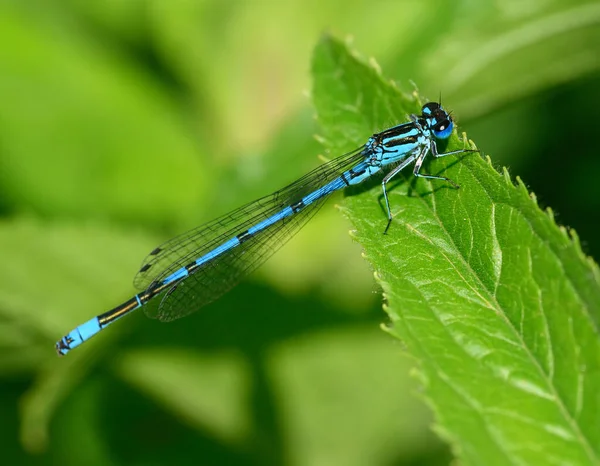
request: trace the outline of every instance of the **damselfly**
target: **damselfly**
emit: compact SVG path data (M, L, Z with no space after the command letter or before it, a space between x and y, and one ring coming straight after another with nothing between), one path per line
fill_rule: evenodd
M354 151L327 162L281 190L243 206L212 221L174 238L151 251L144 261L134 280L134 285L143 291L117 307L88 321L73 330L56 344L57 351L61 356L84 342L118 319L141 307L145 308L149 316L164 321L171 321L189 314L224 294L277 250L314 215L328 195L345 187L359 184L387 167L392 168L381 180L388 221L385 232L389 229L392 219L386 184L406 166L414 162L413 174L418 177L443 180L457 186L451 179L419 172L425 157L430 153L435 157L474 151L465 149L438 154L436 140L448 139L454 126L451 116L438 103L432 102L423 105L421 115L411 115L410 121L371 136L365 144ZM147 305L151 300L154 305Z

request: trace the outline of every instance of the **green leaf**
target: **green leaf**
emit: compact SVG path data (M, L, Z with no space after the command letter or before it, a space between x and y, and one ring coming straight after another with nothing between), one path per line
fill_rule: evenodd
M420 377L425 389L425 398L435 412L438 431L465 464L597 464L600 460L600 345L598 333L600 318L600 273L596 264L582 253L576 234L556 225L551 211L543 212L520 179L515 186L506 171L500 175L487 160L474 153L425 162L424 172L445 174L461 186L457 191L442 182L411 179L409 170L405 178L391 188L390 197L394 220L387 236L382 235L387 220L381 205L381 188L379 182L345 199L344 210L357 230L352 234L362 245L384 293L391 334L403 340L420 362ZM377 67L360 60L341 43L327 36L318 46L313 59L314 99L327 146L338 154L362 143L371 133L407 119L407 113L418 111L421 101L416 93L409 97L381 77ZM454 135L443 151L459 149L465 145Z
M370 324L312 332L276 346L269 354L269 375L273 381L275 399L286 401L281 407L282 430L288 437L288 452L298 465L331 465L448 464L448 460L428 429L431 419L423 406L410 396L394 399L396 393L411 393L418 385L406 375L413 362L408 357L398 354L397 348L381 336L376 326ZM435 454L447 460L431 463ZM389 367L400 369L390 374ZM402 444L393 440L398 438L403 439Z
M428 76L431 84L439 69L444 69L444 92L450 98L461 96L460 111L473 117L500 107L506 103L557 85L574 81L584 76L597 73L600 66L596 52L600 38L600 5L596 2L576 0L567 2L556 2L552 6L539 2L528 9L523 7L522 3L515 3L516 9L505 1L504 11L499 14L497 6L489 5L478 14L469 15L467 21L475 26L466 28L463 22L458 21L450 39L444 43L444 47L438 47L427 57L424 75Z
M76 21L42 13L41 4L38 14L23 14L28 5L4 3L0 7L0 58L3 68L0 80L0 137L2 144L0 179L0 199L13 209L84 217L106 217L163 224L169 222L186 223L197 214L198 200L211 190L212 179L200 160L185 118L181 117L181 106L170 95L164 85L105 41L93 39L83 32Z
M0 279L3 285L0 291L0 318L19 326L25 334L29 334L29 341L22 339L14 349L21 351L33 341L42 341L50 344L71 326L91 317L132 293L131 277L138 267L139 259L157 242L156 238L100 224L82 226L74 223L45 222L23 217L0 223L0 243L2 247L2 264L0 268ZM7 340L1 338L1 342L8 347Z
M232 348L208 352L183 347L138 349L123 352L111 365L117 376L152 400L171 416L180 420L196 431L207 434L232 448L255 451L270 430L264 414L256 405L263 384L253 368L257 363L268 379L269 403L273 403L277 416L276 434L285 437L286 454L298 464L342 464L347 466L367 464L390 464L391 458L404 460L417 457L423 449L436 451L437 445L427 428L430 419L424 408L409 397L399 400L390 413L389 400L398 391L411 392L416 383L405 376L412 362L405 357L400 357L393 345L383 339L375 326L362 324L312 331L266 347L258 362L251 355ZM408 440L403 446L392 443L395 436ZM387 373L390 365L405 369L392 374Z
M156 243L156 239L140 234L102 226L44 222L26 217L0 223L0 243L2 247L2 264L0 268L0 320L2 324L0 332L0 374L5 377L15 372L37 371L36 381L19 402L22 419L20 429L21 441L29 452L42 452L48 444L50 422L63 401L77 387L88 372L122 334L129 324L125 321L110 332L104 332L67 358L58 358L53 348L54 342L71 329L119 302L133 292L133 287L128 291L127 283L139 264L139 258Z
M389 75L404 82L414 79L422 90L442 93L460 112L462 119L470 119L494 112L512 102L562 84L571 83L598 72L600 65L596 52L600 41L600 4L586 0L563 0L535 1L526 2L438 2L432 1L414 2L402 7L401 27L392 28L380 23L381 29L395 30L397 35L386 42L394 46L375 48L379 60L385 64ZM394 12L387 17L397 22Z
M249 422L245 397L249 389L250 381L249 371L243 358L238 354L230 353L203 355L184 349L172 349L158 348L156 349L136 350L125 352L115 365L115 369L121 378L148 395L156 398L157 402L194 427L207 429L225 442L240 443L249 432ZM209 385L205 380L212 380Z

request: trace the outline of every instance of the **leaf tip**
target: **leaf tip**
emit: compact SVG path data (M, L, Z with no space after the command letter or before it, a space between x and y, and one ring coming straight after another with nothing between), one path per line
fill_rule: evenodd
M411 93L412 97L418 100L420 97L420 95L418 87L416 83L416 82L411 79L410 78L408 82L413 89Z
M522 179L518 175L516 178L516 183L518 188L521 192L523 194L529 197L537 204L537 199L534 193L529 191L526 185Z
M392 335L392 332L393 328L390 322L381 322L379 326L381 330L388 334Z
M507 167L502 167L502 174L504 178L506 184L510 186L514 186L509 172Z
M416 367L412 367L410 371L410 376L416 380L418 381L419 385L423 388L429 387L430 383L429 379L423 371Z
M368 60L368 63L371 68L380 76L382 75L382 69L381 67L374 57L370 57ZM393 80L389 80L391 81L392 84L393 82Z
M568 234L571 239L578 249L581 249L581 244L580 239L575 229L573 228L568 228Z
M351 34L347 34L344 38L344 43L348 48L352 48L352 47L354 44L354 36Z
M536 195L532 190L530 193L529 191L529 196L532 201L537 205L539 205L538 202L538 200Z

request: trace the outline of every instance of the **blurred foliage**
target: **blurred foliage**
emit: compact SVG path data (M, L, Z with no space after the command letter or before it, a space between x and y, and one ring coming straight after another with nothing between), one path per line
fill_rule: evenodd
M166 326L135 314L61 360L51 350L55 341L74 326L128 298L134 291L128 284L144 254L166 238L294 180L315 165L322 148L312 136L319 132L306 90L310 88L310 52L323 30L353 36L355 48L372 57L407 91L415 81L423 95L442 99L496 165L508 164L538 196L542 205L552 205L560 222L576 228L589 254L600 256L600 243L594 241L598 218L600 160L595 154L593 111L600 101L600 4L588 1L556 0L345 2L337 0L292 2L191 0L83 1L6 0L0 4L0 306L0 421L4 462L14 464L447 464L452 456L430 431L431 415L411 394L418 386L407 375L412 364L376 327L384 319L370 272L347 235L348 226L330 202L306 228L250 280L198 314ZM364 139L369 134L350 134L347 140Z

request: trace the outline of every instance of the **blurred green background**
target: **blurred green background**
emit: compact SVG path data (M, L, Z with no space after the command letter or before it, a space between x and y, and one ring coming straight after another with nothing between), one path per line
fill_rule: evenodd
M415 364L378 326L385 318L371 274L348 235L349 225L330 201L310 224L253 276L222 299L189 318L164 326L139 314L125 319L65 358L56 358L53 343L75 326L127 299L135 292L130 282L145 254L162 241L294 180L319 163L318 129L310 101L310 54L323 31L347 38L362 55L374 57L387 76L411 93L414 81L423 95L442 101L455 114L461 129L499 166L506 165L535 192L542 206L552 206L560 223L576 228L588 253L599 258L600 159L597 155L596 134L600 97L600 2L570 0L344 1L107 0L5 0L0 3L0 440L4 464L140 464L447 465L453 456L431 431L433 418L418 396L418 383L408 375Z

